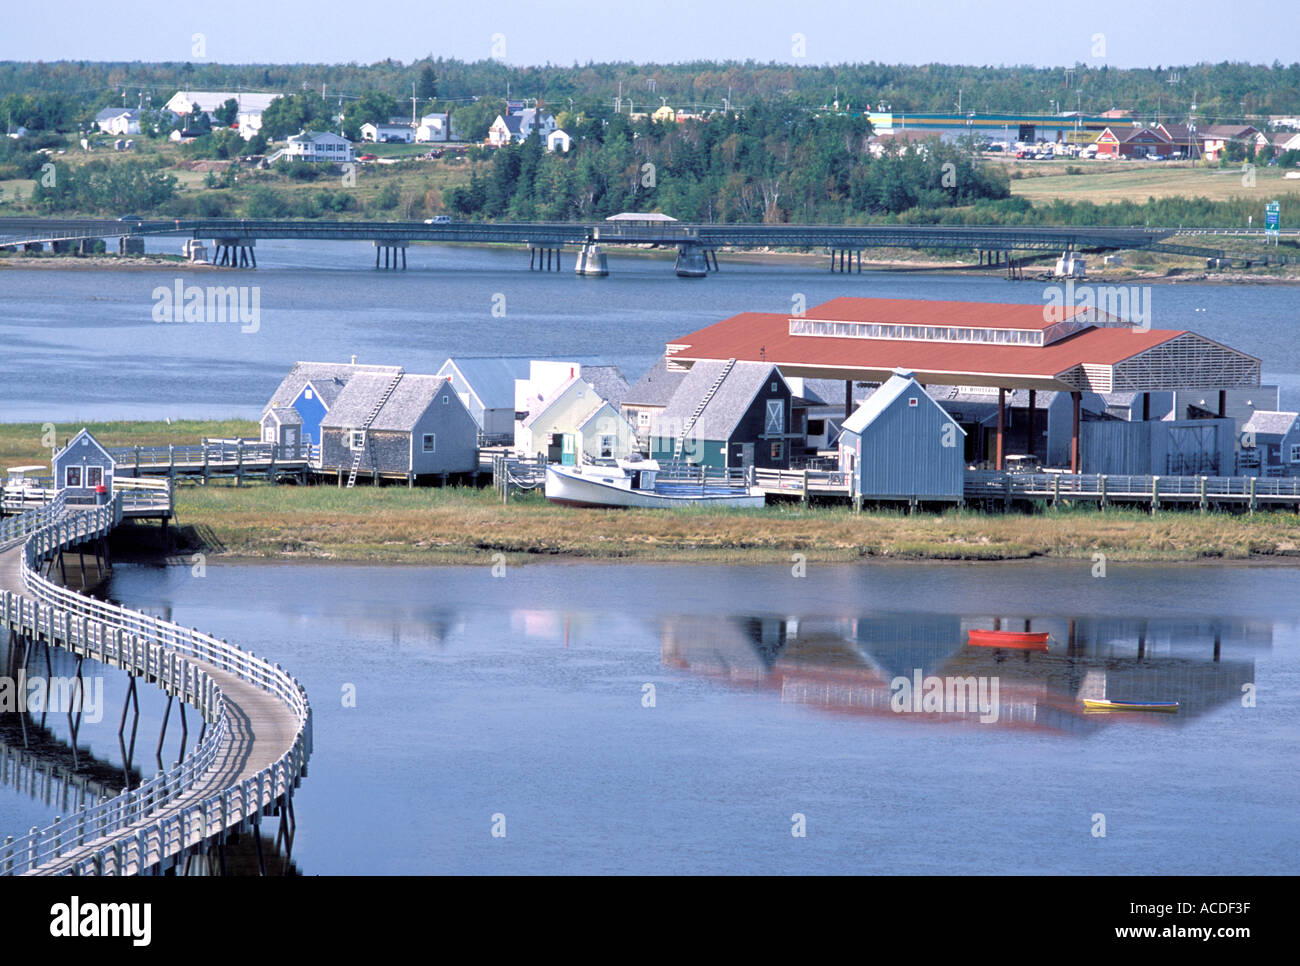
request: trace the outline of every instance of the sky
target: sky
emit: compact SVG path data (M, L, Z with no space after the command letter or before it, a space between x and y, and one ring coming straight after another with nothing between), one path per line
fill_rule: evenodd
M517 66L595 61L672 62L733 59L808 64L865 62L1009 65L1149 67L1225 61L1289 64L1300 59L1300 4L1293 0L1092 0L1082 3L1025 0L846 2L842 0L566 0L559 2L397 0L363 3L356 0L219 0L174 5L142 0L34 2L7 0L0 34L0 60L207 61L222 63L369 63L390 58L407 63L430 55L469 60L497 57Z

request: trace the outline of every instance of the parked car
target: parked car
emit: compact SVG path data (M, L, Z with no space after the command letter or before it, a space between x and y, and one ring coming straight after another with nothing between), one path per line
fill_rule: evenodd
M357 160L363 162L369 162L377 160L377 155L367 153L359 156Z

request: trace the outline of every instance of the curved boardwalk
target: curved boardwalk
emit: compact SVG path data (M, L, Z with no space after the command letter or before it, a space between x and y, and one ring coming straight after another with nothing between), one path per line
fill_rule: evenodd
M84 806L56 824L0 846L0 874L135 874L167 868L222 838L230 829L257 826L266 809L285 807L304 772L311 745L311 713L301 686L282 669L213 637L59 588L40 575L41 564L62 549L107 534L122 517L118 500L107 506L81 510L58 503L6 524L22 529L21 542L0 543L0 629L7 628L139 675L197 708L205 722L203 739L183 762L134 790Z

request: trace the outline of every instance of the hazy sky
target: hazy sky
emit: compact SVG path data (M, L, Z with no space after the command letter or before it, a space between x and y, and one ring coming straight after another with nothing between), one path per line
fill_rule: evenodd
M748 3L695 0L566 0L562 3L317 0L307 3L272 0L224 0L171 4L138 0L6 1L0 38L0 60L104 60L252 62L370 62L391 58L407 62L432 54L469 60L501 55L512 64L719 59L820 63L853 62L999 64L1151 66L1227 60L1287 64L1300 59L1300 4L1295 0L1140 0L939 2L935 0L892 0L886 4L829 0L754 0ZM194 56L194 34L201 34L206 56Z

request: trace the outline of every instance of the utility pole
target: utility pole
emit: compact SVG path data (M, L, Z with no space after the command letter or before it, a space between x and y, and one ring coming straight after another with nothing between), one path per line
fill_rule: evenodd
M415 128L417 121L417 111L416 84L413 80L412 85L412 127Z

